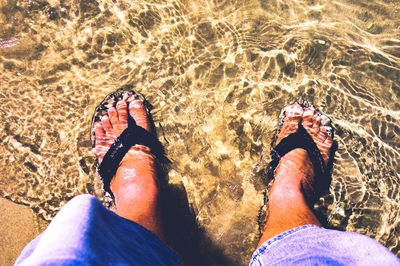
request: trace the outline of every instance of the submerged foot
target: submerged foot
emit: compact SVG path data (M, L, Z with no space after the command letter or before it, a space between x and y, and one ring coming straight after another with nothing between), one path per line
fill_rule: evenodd
M109 107L107 113L101 117L101 122L95 123L95 152L98 158L98 163L100 164L104 157L104 156L116 139L128 126L128 112L135 121L137 125L142 127L149 132L151 131L151 124L148 113L144 104L144 99L140 97L140 95L129 92L126 92L115 100L108 103ZM138 144L131 147L122 160L117 172L116 177L123 173L125 180L139 176L155 176L154 156L148 147ZM114 195L120 190L119 186L114 177L111 182L111 189Z
M147 146L140 145L136 144L130 148L123 158L110 184L110 189L114 196L115 206L115 212L119 215L130 220L137 222L155 233L162 238L163 236L160 216L159 203L159 182L156 169L155 157ZM132 92L123 92L121 95L108 100L104 103L105 107L102 114L98 113L100 121L95 122L94 129L94 151L100 164L108 150L117 138L128 126L128 112L139 126L150 132L152 127L151 120L145 105L143 97Z
M314 109L295 103L288 106L284 109L280 131L278 134L273 155L272 167L279 162L275 169L273 182L268 194L268 204L266 222L263 233L260 239L258 246L262 245L265 241L286 231L297 227L310 224L320 226L322 225L313 212L312 207L313 203L317 200L320 195L322 184L320 180L327 174L325 169L320 169L321 173L317 171L318 176L315 175L313 165L306 150L302 148L296 148L288 152L287 151L294 147L303 147L310 150L313 160L319 161L315 166L327 165L333 144L331 131L332 129L329 125L329 119ZM321 156L318 155L316 149L318 149Z
M100 117L101 122L97 122L94 127L95 140L96 142L94 151L98 158L98 162L100 163L112 144L116 139L128 126L128 111L134 120L135 120L136 124L151 132L151 125L143 99L137 94L133 94L129 92L126 92L115 100L111 100L106 103L108 109L107 113ZM146 153L151 153L148 147L141 145L134 145L125 156L130 157L136 154L135 151L142 151ZM124 158L125 162L127 158Z
M326 166L329 160L329 157L333 142L331 131L329 124L330 120L325 116L310 107L302 107L298 102L285 107L284 112L283 123L276 141L275 145L278 145L282 139L291 134L297 132L300 123L311 137L319 150L323 158ZM307 151L300 148L298 148L291 151L282 157L278 165L275 170L275 187L280 184L284 185L286 189L301 190L305 195L312 203L315 187L315 177L313 165L309 158Z

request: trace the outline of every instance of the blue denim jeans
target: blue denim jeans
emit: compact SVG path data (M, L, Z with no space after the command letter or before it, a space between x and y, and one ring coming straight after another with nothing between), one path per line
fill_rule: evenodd
M94 197L89 195L80 195L71 200L63 207L44 232L25 247L16 261L16 265L182 265L181 259L171 250L155 235L150 231L138 224L123 218L108 210ZM314 225L305 225L287 231L265 242L254 253L250 265L319 265L323 264L344 265L400 265L399 259L386 248L371 238L359 234L325 229Z
M15 263L17 265L182 265L178 256L163 243L155 234L138 224L119 216L105 208L95 197L88 195L80 195L69 201L60 211L49 225L47 229L25 247Z
M355 233L325 229L321 227L313 225L304 225L284 232L266 241L254 252L250 265L350 265L400 265L400 260L385 247L378 242L366 236Z

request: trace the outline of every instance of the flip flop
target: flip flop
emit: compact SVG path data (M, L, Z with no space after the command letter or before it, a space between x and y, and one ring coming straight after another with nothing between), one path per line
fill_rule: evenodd
M156 160L158 167L169 163L163 146L156 136L143 128L137 125L135 121L130 114L128 109L128 127L116 139L104 156L100 164L98 157L96 163L96 168L100 176L102 182L105 195L109 194L113 200L114 196L110 188L110 183L116 172L122 160L131 147L137 144L143 145L149 147ZM143 95L134 91L131 86L127 86L107 95L101 103L96 108L91 123L91 136L92 146L94 149L96 142L95 127L95 123L101 121L101 117L107 114L107 110L112 107L115 107L116 103L123 98L124 94L128 93L130 97L136 97L142 100L146 110L147 115L151 121L150 110L151 106L145 99Z
M312 202L316 201L329 187L331 176L334 149L334 144L331 149L328 163L326 165L321 154L321 153L313 139L302 125L301 121L299 121L298 130L294 133L292 133L281 140L270 152L271 160L268 166L268 170L269 180L273 179L274 172L281 158L294 149L299 148L306 150L313 167L315 175L314 182L315 189L312 192L313 194L309 200ZM312 108L316 110L318 114L326 118L322 123L325 127L328 135L333 138L334 134L334 130L328 117L305 101L298 100L293 103L298 103L303 108ZM280 132L285 116L285 111L283 111L279 118L280 118L275 135L272 142L275 143L276 139Z

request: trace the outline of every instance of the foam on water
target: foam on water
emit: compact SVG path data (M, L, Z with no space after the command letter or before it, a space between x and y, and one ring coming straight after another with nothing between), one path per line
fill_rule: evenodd
M25 1L0 1L0 130L0 195L30 206L43 218L50 220L67 200L81 192L103 197L93 164L95 159L89 138L89 127L92 114L97 104L109 93L124 85L131 84L154 105L154 116L159 134L173 163L169 176L170 182L183 189L208 242L220 249L220 253L209 257L241 264L247 264L258 239L257 216L262 205L265 186L264 168L269 159L270 143L281 108L298 97L305 98L329 115L336 127L336 139L339 143L330 191L317 205L317 210L328 219L328 226L369 235L382 243L399 256L400 208L400 164L400 13L397 1L325 1L319 0L297 1L117 1L103 0Z

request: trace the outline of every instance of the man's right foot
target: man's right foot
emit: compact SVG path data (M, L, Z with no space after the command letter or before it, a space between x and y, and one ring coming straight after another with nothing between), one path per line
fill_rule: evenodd
M331 129L329 125L330 121L328 117L319 113L314 109L309 107L302 107L299 103L295 103L288 106L284 109L284 114L283 123L276 141L275 146L278 145L281 140L292 133L295 133L298 129L299 123L301 123L318 147L324 160L325 164L327 164L329 160L330 150L333 144ZM275 170L275 180L274 185L276 190L277 184L281 184L280 179L284 179L285 189L300 189L306 193L306 197L310 198L315 188L314 185L314 171L313 166L309 158L306 150L299 148L291 151L282 157L278 165Z
M320 226L320 222L312 211L312 202L316 199L314 195L316 190L314 169L306 150L297 148L284 155L280 160L278 165L275 169L273 184L268 194L267 219L263 234L260 239L258 246L262 245L266 241L271 238L290 229L309 224ZM329 126L329 119L312 108L303 107L296 102L286 107L283 112L284 116L280 130L275 145L279 144L282 140L289 135L298 131L300 122L311 137L319 150L326 164L328 163L330 153L333 143L331 129Z

